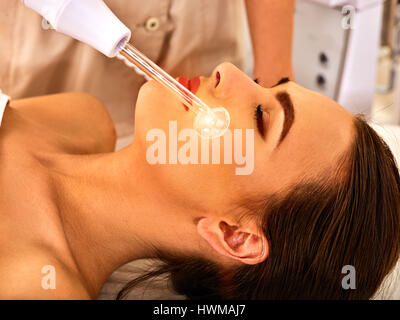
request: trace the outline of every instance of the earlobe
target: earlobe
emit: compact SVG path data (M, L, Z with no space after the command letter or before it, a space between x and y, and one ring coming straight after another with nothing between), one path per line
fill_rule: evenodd
M246 264L257 264L262 262L268 257L268 244L266 239L255 223L250 222L245 226L237 226L218 219L207 217L199 220L197 224L197 229L200 236L207 241L210 246L221 255L240 261Z

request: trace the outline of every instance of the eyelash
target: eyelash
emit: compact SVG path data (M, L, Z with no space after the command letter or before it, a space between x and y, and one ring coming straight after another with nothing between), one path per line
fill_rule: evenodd
M254 114L254 118L256 122L258 131L259 131L262 136L264 137L264 131L265 131L264 127L263 114L262 105L258 105L255 109ZM259 82L257 78L253 80L255 81L254 82L258 84Z
M259 105L255 108L254 114L254 118L256 121L260 119L262 117L263 109L262 111L262 107L263 106Z
M259 131L263 138L264 138L265 134L265 126L263 118L264 113L262 109L262 105L258 105L255 109L254 114L254 118L256 122L258 131ZM274 86L272 87L276 87L285 83L290 82L290 79L286 77L284 78L283 78ZM259 84L259 80L257 78L253 81L258 84Z
M255 108L254 117L257 124L257 128L262 136L264 137L265 131L264 127L263 114L262 106L260 105L259 105Z

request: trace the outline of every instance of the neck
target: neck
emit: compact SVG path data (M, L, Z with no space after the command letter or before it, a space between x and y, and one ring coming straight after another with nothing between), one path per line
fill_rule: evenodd
M135 150L135 146L131 146L116 153L88 155L64 155L54 159L50 167L56 188L56 200L66 239L77 269L86 281L92 295L97 296L110 274L121 265L136 259L155 257L158 250L168 250L188 252L196 237L193 215L177 208L165 197L152 174L151 166ZM185 243L178 241L185 236Z

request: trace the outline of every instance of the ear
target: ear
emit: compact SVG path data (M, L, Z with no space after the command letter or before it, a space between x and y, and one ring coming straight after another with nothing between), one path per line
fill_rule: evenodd
M223 255L250 265L261 263L267 258L269 249L267 240L263 233L254 222L249 221L243 226L230 225L225 221L216 218L204 217L199 220L197 224L197 230L200 236L204 239L219 253Z

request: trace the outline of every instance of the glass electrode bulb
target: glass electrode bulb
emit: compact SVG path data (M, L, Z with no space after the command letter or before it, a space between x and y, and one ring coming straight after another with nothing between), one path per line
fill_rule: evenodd
M230 124L230 116L226 109L222 107L218 107L209 110L198 113L195 118L193 127L202 138L216 138L224 135Z
M189 108L189 110L196 114L193 127L202 138L214 138L222 136L228 128L230 124L230 116L227 110L222 107L217 107L212 109L185 87L158 66L137 49L128 43L123 46L119 52L118 58L124 59L127 65L134 68L137 72L146 76L158 82L179 98L181 102Z

